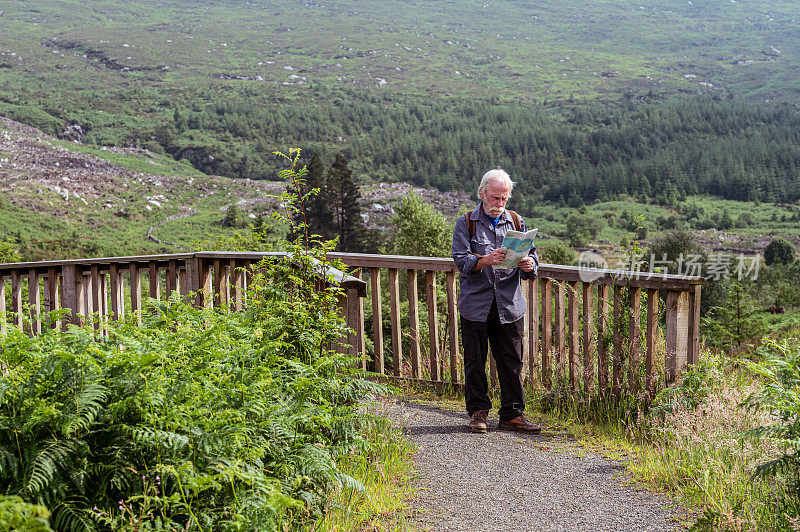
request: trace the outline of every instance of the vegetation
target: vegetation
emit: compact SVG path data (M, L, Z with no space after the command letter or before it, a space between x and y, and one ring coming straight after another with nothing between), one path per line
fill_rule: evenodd
M416 193L412 192L402 198L401 202L393 218L395 233L393 252L399 255L439 257L449 257L451 252L453 233L453 225L431 205L424 202Z
M386 459L387 469L379 481L395 483L394 504L407 493L409 445L399 432L364 411L360 405L367 393L386 390L353 374L352 360L334 350L347 330L338 312L336 286L320 289L317 261L331 246L309 253L300 239L290 250L293 259L262 263L254 270L245 311L194 308L176 296L168 302L150 301L138 320L109 323L101 336L90 321L84 328L72 326L65 332L45 327L45 333L32 338L15 327L0 336L3 370L0 385L0 492L17 497L0 500L0 527L15 527L24 521L47 531L47 514L57 530L300 530L322 519L371 521L387 507L377 502L365 510L345 501L366 501L378 482L365 465L365 460ZM301 179L294 166L284 175L295 184ZM356 473L367 485L344 471Z
M791 264L795 259L795 249L793 245L783 238L777 237L768 244L764 250L764 258L765 262L768 266L774 264Z
M166 8L148 1L135 4L111 0L99 14L81 2L39 1L3 9L4 33L0 42L0 113L87 146L138 146L212 174L263 179L279 170L272 151L299 145L331 162L339 151L348 159L355 181L406 181L431 188L473 190L482 171L500 164L518 181L522 215L530 215L539 201L591 202L628 194L675 206L685 195L708 194L739 200L792 202L796 200L798 112L775 101L796 102L800 91L794 72L796 43L790 28L799 14L795 5L767 0L719 6L703 2L679 6L664 0L645 6L604 1L588 5L573 0L536 6L501 0L486 8L460 0L441 10L423 3L398 9L395 3L382 0L366 6L297 4L280 1L269 6L180 2ZM763 21L731 27L730 19ZM573 36L565 49L564 31Z

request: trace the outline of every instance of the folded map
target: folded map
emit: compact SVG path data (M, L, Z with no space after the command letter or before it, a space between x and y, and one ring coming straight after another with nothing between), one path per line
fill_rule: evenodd
M520 261L526 257L533 246L533 241L539 229L532 229L526 232L514 231L508 231L504 237L502 248L506 249L506 254L504 260L494 268L507 269L515 268Z

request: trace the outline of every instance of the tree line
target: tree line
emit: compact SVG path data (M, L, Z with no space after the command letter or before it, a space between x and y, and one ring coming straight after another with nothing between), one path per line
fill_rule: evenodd
M297 146L331 161L338 152L348 159L356 182L406 181L416 185L447 190L473 190L486 169L502 166L514 177L525 200L517 207L525 214L539 201L562 201L578 204L607 199L623 194L671 203L685 195L707 194L728 199L786 203L800 200L800 112L794 109L706 97L687 97L656 101L635 101L626 99L616 104L584 104L550 109L523 102L504 102L499 99L425 98L354 89L333 89L317 86L294 98L259 93L244 87L223 90L203 89L187 98L165 98L149 118L113 121L115 134L110 136L108 117L94 120L86 113L74 112L86 132L85 141L131 144L183 158L204 172L241 178L273 179L279 169L272 151ZM4 104L3 111L51 129L57 126L22 109ZM61 120L72 120L69 108L60 110Z
M485 169L503 166L518 180L519 189L531 202L569 200L583 203L606 199L622 194L670 201L670 196L708 194L734 200L792 202L800 198L800 113L792 110L710 98L685 98L652 103L624 102L615 106L590 105L552 111L528 104L459 99L423 100L416 99L380 100L349 94L295 104L255 106L233 100L203 110L175 109L172 142L164 146L177 156L200 149L185 142L200 130L240 143L241 147L235 154L220 152L211 162L195 155L201 169L234 176L256 178L270 176L270 144L295 141L331 159L333 152L331 144L351 160L355 174L376 181L402 181L443 190L474 188Z

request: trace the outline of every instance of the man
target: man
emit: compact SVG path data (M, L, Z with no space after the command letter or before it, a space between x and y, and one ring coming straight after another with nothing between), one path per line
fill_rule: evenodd
M523 414L525 403L521 377L522 361L523 318L526 306L521 290L520 279L536 278L538 263L535 247L514 269L494 269L504 259L505 251L501 247L505 234L515 228L514 220L505 207L514 185L507 173L500 169L488 171L483 177L478 190L480 202L472 212L461 216L456 222L452 247L452 256L460 272L460 287L459 310L461 318L464 355L466 408L470 418L469 428L472 432L483 433L487 431L486 421L491 405L485 368L489 341L496 364L501 390L500 429L537 434L542 429L535 423L529 422ZM522 231L527 230L523 220L517 216Z

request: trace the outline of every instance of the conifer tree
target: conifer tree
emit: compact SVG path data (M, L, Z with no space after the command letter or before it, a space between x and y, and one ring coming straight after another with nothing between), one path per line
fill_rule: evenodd
M301 191L295 191L293 186L289 186L289 192L303 198L293 216L296 228L302 225L306 225L309 238L313 235L317 235L323 240L331 240L337 235L333 218L333 210L328 192L325 167L319 155L314 152L307 166L307 173L305 179L300 182ZM298 237L294 234L290 234L288 240L293 241Z
M359 252L365 250L367 233L361 214L361 210L358 201L361 197L358 188L352 178L352 173L343 154L338 153L327 174L326 193L325 195L333 209L334 226L339 239L337 250L347 252Z
M306 221L308 225L309 233L318 235L324 240L329 240L335 237L333 211L330 198L327 193L326 170L321 158L318 153L314 153L307 167L308 171L306 182L308 191L319 189L318 193L309 197L305 203L306 215Z

